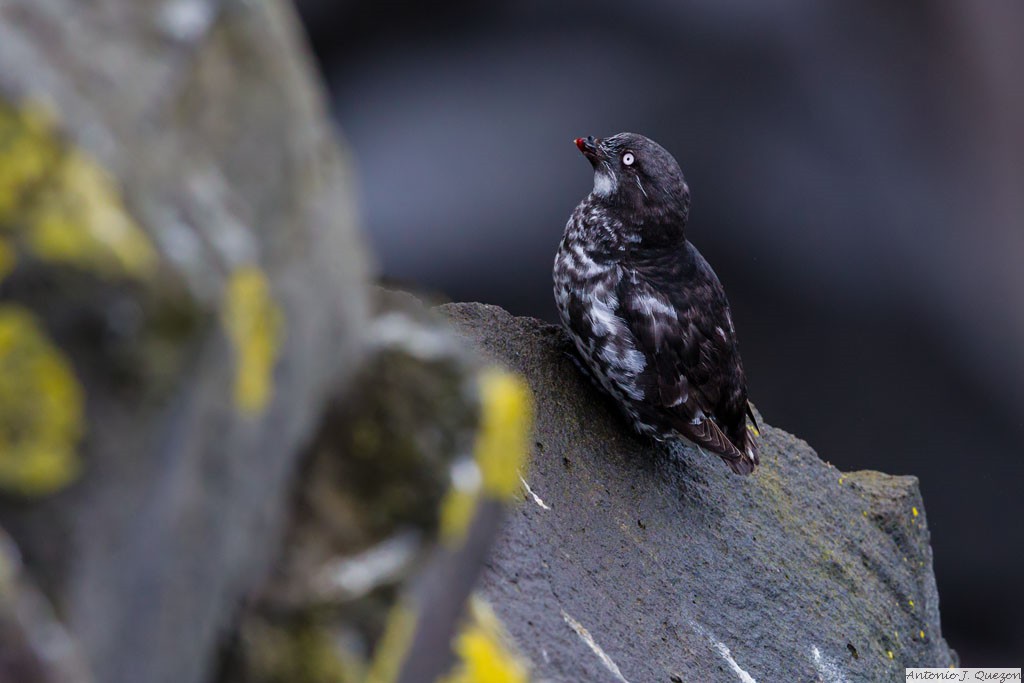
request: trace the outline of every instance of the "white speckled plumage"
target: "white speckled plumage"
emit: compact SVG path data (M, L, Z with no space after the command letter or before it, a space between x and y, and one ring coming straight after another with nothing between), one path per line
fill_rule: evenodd
M654 142L635 134L622 134L601 140L576 141L595 168L594 190L572 211L554 262L554 292L560 318L589 374L621 407L637 431L659 440L688 439L719 454L736 473L750 473L757 463L756 447L747 426L746 382L728 304L718 278L683 233L689 207L689 190L674 159ZM628 164L619 163L620 155L628 155Z

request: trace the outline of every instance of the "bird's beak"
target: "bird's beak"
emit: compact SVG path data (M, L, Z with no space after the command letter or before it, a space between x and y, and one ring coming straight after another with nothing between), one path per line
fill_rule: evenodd
M576 138L574 142L583 155L594 164L605 157L598 145L599 141L592 136L585 138Z

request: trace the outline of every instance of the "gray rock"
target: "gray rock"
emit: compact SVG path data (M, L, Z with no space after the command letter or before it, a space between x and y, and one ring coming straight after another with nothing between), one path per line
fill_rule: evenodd
M52 607L24 572L17 549L4 531L0 528L0 681L23 683L92 683L77 645L54 615Z
M459 468L477 470L472 457L480 419L479 362L441 318L408 294L378 289L374 291L375 314L364 331L368 351L349 388L328 400L293 484L292 508L281 550L270 580L246 603L217 680L222 683L309 683L362 681L374 667L384 666L394 673L393 681L432 680L451 665L450 641L499 524L502 504L483 500L474 512L467 509L467 529L456 541L441 538L442 512ZM409 638L398 646L383 647L384 635L402 611L410 616Z
M366 306L366 258L356 228L349 167L337 147L291 5L283 0L111 0L85 4L70 0L9 0L0 11L0 258L0 316L14 343L0 350L0 521L22 552L27 570L51 600L97 681L194 683L208 679L219 641L243 598L264 579L278 545L293 470L331 392L343 389L359 359Z
M762 465L752 477L733 476L717 457L683 446L673 453L633 435L613 407L575 369L560 329L533 319L516 318L493 306L458 304L441 307L459 331L490 359L526 376L536 400L535 451L522 502L510 515L480 586L525 654L532 659L536 680L633 682L668 681L901 681L907 666L947 667L958 660L942 636L926 518L916 479L871 472L842 473L821 460L804 441L762 423Z

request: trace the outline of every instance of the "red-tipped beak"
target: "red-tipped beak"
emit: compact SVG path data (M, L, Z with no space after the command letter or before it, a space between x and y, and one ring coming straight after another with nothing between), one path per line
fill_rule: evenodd
M597 145L598 141L592 136L588 136L587 138L576 138L574 141L578 149L582 152L585 157L594 162L602 155Z

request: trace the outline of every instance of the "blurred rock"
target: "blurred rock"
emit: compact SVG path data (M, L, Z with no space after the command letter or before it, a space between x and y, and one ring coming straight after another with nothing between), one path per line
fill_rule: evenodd
M88 683L93 680L76 644L54 615L52 608L24 571L18 551L9 537L0 529L0 683Z
M501 533L480 588L533 664L536 679L568 681L776 681L783 680L878 681L902 678L905 666L949 667L958 660L942 636L928 527L916 478L869 472L842 473L819 459L804 441L764 424L760 467L751 478L734 477L716 458L682 446L673 456L631 434L613 407L576 371L560 329L529 318L516 318L494 306L455 304L441 307L459 331L488 358L525 376L533 391L537 414L532 465L520 504Z
M360 355L366 293L366 257L356 233L348 162L340 154L289 3L198 0L112 0L84 5L70 0L11 0L0 11L0 519L20 548L26 568L52 603L98 682L188 682L206 681L219 639L243 596L262 582L276 552L296 463L330 392L345 384Z
M529 409L525 390L513 376L485 369L437 315L406 294L377 290L377 313L365 332L369 354L350 386L331 399L297 475L293 507L281 557L269 583L245 606L218 680L224 683L308 683L370 680L433 681L458 660L471 667L464 652L452 653L453 641L468 598L497 530L504 502L518 490L518 474L526 454ZM496 629L478 608L467 638L494 644ZM503 659L502 666L515 667L514 659Z

